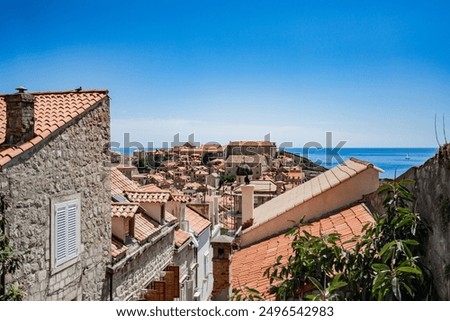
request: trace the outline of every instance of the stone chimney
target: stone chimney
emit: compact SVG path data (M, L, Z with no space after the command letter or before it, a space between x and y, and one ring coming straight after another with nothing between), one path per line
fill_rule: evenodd
M285 189L284 184L286 184L282 181L277 181L275 182L276 186L276 195L280 195Z
M24 143L30 140L35 136L34 129L35 120L34 113L34 103L35 99L33 95L25 93L26 89L22 87L17 87L18 93L3 96L6 104L6 135L4 145L16 146Z
M185 203L181 203L180 205L179 212L179 221L181 222L185 220L185 215L186 205Z
M213 276L214 280L212 293L210 298L214 301L228 301L230 297L231 293L231 265L233 238L225 235L221 235L210 241L213 248Z
M182 230L186 232L190 232L189 223L189 222L185 217L186 204L181 202L179 210L179 215L178 220L179 218L180 226L181 230Z
M219 196L214 196L213 200L213 204L214 220L214 224L219 224Z
M249 185L241 185L242 197L242 224L243 226L247 226L252 225L254 214L253 215L254 209L254 191L255 185L251 184L247 184Z

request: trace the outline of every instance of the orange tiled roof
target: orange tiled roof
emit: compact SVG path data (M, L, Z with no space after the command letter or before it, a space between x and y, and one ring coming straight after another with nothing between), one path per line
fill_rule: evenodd
M140 191L149 192L163 192L163 190L155 185L153 184L146 184L148 185L144 185L139 188Z
M147 177L155 180L159 182L163 182L165 180L163 176L160 174L148 174Z
M174 201L183 203L187 203L191 201L191 197L189 195L179 194L173 194L172 192L172 197Z
M139 208L139 204L135 203L119 203L113 202L112 205L112 217L132 217L135 215Z
M254 229L259 225L264 224L268 221L309 200L324 192L333 188L343 182L370 168L374 168L379 171L381 170L369 163L353 158L345 162L290 190L255 208L254 213L254 224L248 229Z
M173 223L177 221L177 217L176 217L169 212L167 210L165 213L165 221L169 223Z
M190 234L186 232L181 229L177 229L176 231L175 229L175 243L177 247L179 247L181 246L190 239Z
M112 195L119 195L123 193L124 191L129 190L139 190L139 186L136 182L132 181L117 169L114 167L112 168L111 169L111 191Z
M237 288L246 285L259 291L268 299L274 299L268 294L269 284L269 280L263 276L264 271L270 266L274 264L278 256L282 254L285 263L288 256L292 254L291 241L293 239L282 234L277 236L242 249L235 254L232 259L232 287ZM339 233L343 242L361 234L361 230L365 224L374 222L371 213L364 204L359 204L317 221L308 226L301 228L313 235L318 236L322 234ZM346 249L351 248L355 243L348 243L343 245Z
M143 241L155 233L160 230L160 226L148 216L146 214L140 213L136 213L135 216L135 225L134 234L135 238L139 241Z
M162 192L154 193L139 191L126 191L125 194L128 199L133 202L142 203L164 203L168 201L170 197L170 193L166 192Z
M29 141L17 147L0 148L0 168L9 162L9 161L23 152L38 144L54 132L66 124L70 121L83 113L95 104L108 96L108 90L93 90L91 91L77 91L55 92L43 92L31 93L35 98L34 108L35 116L35 137ZM6 104L3 93L0 97L0 143L4 143L6 132Z
M197 235L201 234L204 230L210 226L210 221L201 216L200 214L188 207L186 207L185 212L185 219L189 221L189 225L190 229L194 231L195 235Z
M122 243L118 241L113 238L111 244L111 251L112 257L116 257L126 252L128 248Z

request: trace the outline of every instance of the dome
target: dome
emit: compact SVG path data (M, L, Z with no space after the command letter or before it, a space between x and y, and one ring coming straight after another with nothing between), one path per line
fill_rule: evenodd
M251 168L248 164L244 163L238 166L236 171L236 175L241 176L245 176L254 174L253 173Z

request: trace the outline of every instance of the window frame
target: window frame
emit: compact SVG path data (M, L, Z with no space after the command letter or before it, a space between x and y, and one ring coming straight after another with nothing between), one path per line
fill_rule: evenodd
M81 194L73 194L71 195L63 196L52 198L50 203L51 209L51 238L50 242L51 254L51 274L54 274L80 261L80 255L82 251L81 242ZM57 209L60 209L66 206L65 223L68 224L69 216L68 206L75 205L74 221L75 227L75 253L71 254L66 252L66 256L58 260L57 257L57 223L58 225L57 215L60 214ZM68 225L66 225L65 237L66 239L66 246L68 246L69 240L68 241L69 236Z

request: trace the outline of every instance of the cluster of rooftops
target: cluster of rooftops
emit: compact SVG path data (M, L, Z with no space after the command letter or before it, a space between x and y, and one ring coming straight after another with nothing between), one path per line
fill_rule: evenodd
M263 272L280 255L288 256L291 250L289 237L284 236L284 232L303 217L313 224L306 229L313 235L334 232L340 233L345 241L359 234L364 225L373 221L369 207L363 200L364 196L374 192L378 188L379 182L378 175L380 170L371 164L355 159L351 159L339 165L268 199L262 204L255 207L255 188L263 179L251 181L240 181L236 186L240 193L242 223L251 222L246 228L241 228L234 236L237 250L232 254L230 288L245 285L257 289L269 298L268 280L263 277ZM145 244L162 233L165 227L180 225L182 220L189 221L189 229L174 228L175 247L179 247L192 238L190 231L197 235L212 225L212 221L188 205L200 201L175 189L163 189L153 184L142 185L126 176L117 168L111 167L111 218L112 224L111 247L111 264L115 265L137 248ZM7 95L0 95L0 149L0 169L4 169L20 160L20 156L64 130L75 118L80 117L94 105L109 95L106 90L35 93L28 97L24 90L19 88L19 93L24 100L34 99L34 117L31 129L24 128L19 131L8 117L7 102L13 98ZM254 174L251 166L246 165L235 168L236 176L248 176ZM187 205L182 218L179 211L167 210L168 203ZM226 222L229 208L222 206L221 222ZM252 142L264 148L273 148L274 144L270 142ZM216 187L214 194L225 199L227 194L220 194L220 189ZM234 148L244 142L236 142L240 144L230 144L227 148ZM226 152L220 145L216 151ZM27 121L25 113L21 122ZM34 132L30 136L28 130Z

